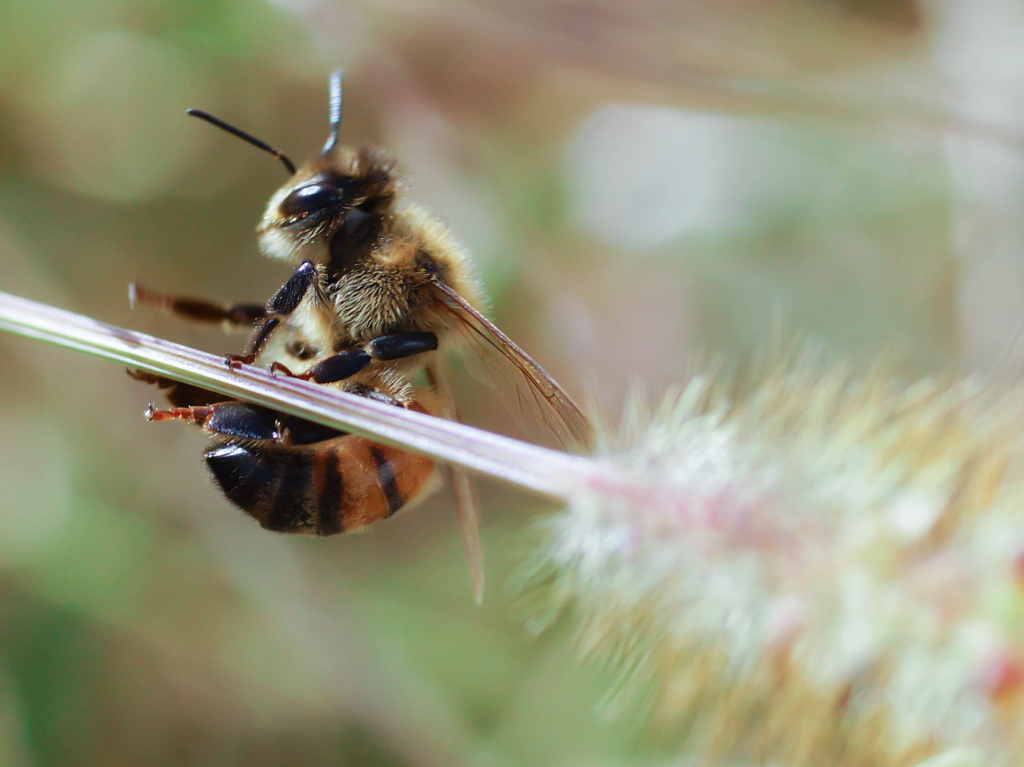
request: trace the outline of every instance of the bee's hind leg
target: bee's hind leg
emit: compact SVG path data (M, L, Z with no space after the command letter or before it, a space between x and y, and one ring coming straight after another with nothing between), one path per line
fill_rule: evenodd
M208 405L229 400L231 397L175 380L136 369L127 369L128 375L137 381L156 386L160 389L171 405L178 407L182 407Z
M147 420L156 422L172 420L178 420L197 425L211 435L232 440L244 440L247 444L258 443L279 443L285 441L287 436L281 426L279 414L262 407L233 400L207 405L198 405L159 409L151 405L147 408L146 415Z

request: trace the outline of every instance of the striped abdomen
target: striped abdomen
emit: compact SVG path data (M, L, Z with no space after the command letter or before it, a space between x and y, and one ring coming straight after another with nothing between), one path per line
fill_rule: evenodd
M433 461L353 435L346 435L310 444L245 446L228 442L210 449L203 455L216 483L231 501L259 521L263 527L274 531L327 535L349 532L386 518L423 497L432 489Z

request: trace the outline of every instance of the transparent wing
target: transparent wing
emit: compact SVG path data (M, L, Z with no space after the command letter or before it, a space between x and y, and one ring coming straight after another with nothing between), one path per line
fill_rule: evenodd
M479 503L472 477L463 468L448 464L445 469L454 498L461 531L466 550L471 582L476 605L482 604L484 593L484 566L481 540L479 530ZM427 373L430 382L441 397L447 410L445 417L457 421L461 421L458 408L453 398L450 384L445 371L438 362L427 366Z
M588 446L591 438L590 425L580 409L558 384L540 366L488 319L481 314L456 292L436 278L433 283L440 294L443 307L447 309L459 320L463 339L481 361L489 378L498 382L507 381L515 393L517 409L521 411L529 410L534 412L538 420L564 445Z

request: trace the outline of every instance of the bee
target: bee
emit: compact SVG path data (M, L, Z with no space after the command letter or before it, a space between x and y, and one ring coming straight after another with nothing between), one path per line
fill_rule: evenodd
M358 530L411 506L429 494L436 484L433 461L361 437L140 371L130 371L135 379L162 387L173 408L163 411L150 406L145 415L149 421L180 420L203 427L215 444L204 452L204 460L215 482L230 501L256 519L264 528L280 532L329 535ZM345 391L392 405L438 416L441 411L436 398L421 390L418 400L410 398L407 383L384 371L373 387L346 381Z
M265 304L225 304L165 294L132 285L132 304L149 304L190 320L220 323L230 328L254 328L243 353L227 356L228 365L269 364L273 373L294 376L405 408L453 419L459 416L439 354L454 348L481 358L497 377L513 380L519 402L527 402L563 443L586 443L590 431L585 416L565 392L536 362L480 312L481 290L468 257L444 225L420 206L401 199L403 179L392 160L378 148L340 145L341 79L337 72L330 79L330 136L320 153L299 168L275 147L203 111L188 112L275 156L287 169L290 179L272 195L256 231L261 253L294 266L292 274ZM151 420L181 420L201 426L215 442L204 456L214 481L230 500L270 530L324 535L353 531L414 505L433 489L435 468L430 460L207 391L138 372L135 377L163 388L173 408L146 412ZM476 500L467 476L461 470L448 468L478 592L482 579Z

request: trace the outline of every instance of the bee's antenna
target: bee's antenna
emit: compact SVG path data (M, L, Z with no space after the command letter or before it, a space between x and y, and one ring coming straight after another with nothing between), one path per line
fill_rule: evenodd
M290 175L295 175L296 167L284 153L251 135L201 110L195 109L188 109L186 114L202 119L271 154L280 160L286 167Z
M339 136L341 115L342 97L342 72L336 71L331 74L329 84L330 124L330 132L329 137L323 149L323 153L329 152L336 144Z

